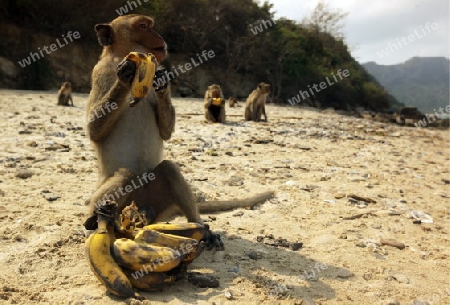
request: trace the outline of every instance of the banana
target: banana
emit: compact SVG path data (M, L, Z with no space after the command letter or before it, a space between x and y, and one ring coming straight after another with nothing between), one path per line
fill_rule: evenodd
M141 298L133 289L133 287L127 277L111 255L110 246L111 241L110 234L107 229L108 223L108 218L98 214L98 229L92 234L88 238L85 243L85 253L88 259L91 269L98 279L105 285L109 292L115 295L123 297L130 297Z
M185 256L170 248L153 245L148 245L136 242L136 241L124 238L116 240L113 245L113 255L117 263L121 266L135 271L158 272L166 272L177 267Z
M200 242L200 241L204 239L208 229L205 225L193 222L187 223L179 223L175 224L169 223L157 223L149 225L143 227L144 230L154 230L163 233L175 235L182 236L194 239Z
M199 243L196 239L170 234L161 233L154 230L145 230L143 229L138 232L134 240L138 243L143 243L152 246L157 245L171 248L183 255L185 254L185 258L181 259L183 263L190 263L201 254L204 248L204 243Z
M134 271L127 269L123 269L124 272L133 286L138 289L148 291L158 291L162 289L166 285L175 282L177 276L171 276L161 272L142 272Z
M127 60L130 60L136 63L136 69L135 76L132 83L131 88L131 93L134 99L130 103L131 107L135 106L141 99L145 97L150 90L152 88L157 66L157 61L155 56L150 53L146 54L138 52L130 52L126 57Z
M222 102L221 98L212 98L212 104L216 106L221 106L221 102Z

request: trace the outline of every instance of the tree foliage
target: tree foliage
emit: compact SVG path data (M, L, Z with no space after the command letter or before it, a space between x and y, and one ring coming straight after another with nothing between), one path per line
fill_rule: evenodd
M338 70L348 70L352 76L318 93L309 103L319 103L322 107L330 106L346 108L362 104L369 108L379 109L389 107L392 100L383 89L351 56L343 39L341 30L344 13L331 10L321 1L306 22L300 23L284 19L274 20L272 5L267 2L259 4L251 0L156 0L152 1L134 0L138 5L129 13L143 13L155 17L157 29L167 41L173 59L194 57L204 50L214 50L216 57L202 65L198 71L210 71L214 76L214 81L220 82L226 93L233 91L232 79L242 79L252 86L261 81L269 82L272 87L272 101L284 102L309 86L323 82L326 77L330 77ZM88 2L68 0L62 6L60 1L52 0L4 0L6 9L0 12L0 18L5 22L19 24L31 31L57 36L75 29L80 32L87 49L91 48L97 42L92 28L96 23L107 22L118 16L116 10L132 1L117 0ZM195 77L197 71L193 71L187 78ZM7 54L11 52L0 50L0 56ZM204 88L197 88L197 94L200 95ZM247 93L253 88L245 88Z

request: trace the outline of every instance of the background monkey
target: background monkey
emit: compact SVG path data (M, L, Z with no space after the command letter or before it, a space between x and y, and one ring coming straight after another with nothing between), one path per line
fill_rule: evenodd
M94 214L96 204L107 199L117 201L120 211L134 200L140 209L145 210L151 223L166 220L180 212L191 222L203 223L198 210L207 212L225 210L237 207L250 207L274 196L273 192L268 192L243 200L205 202L198 206L190 187L174 163L163 159L163 141L171 138L175 123L175 113L170 96L170 86L159 88L157 92L154 87L135 107L129 107L131 83L135 75L136 67L135 62L123 60L131 51L155 54L159 63L167 57L166 44L163 38L153 29L154 20L148 16L132 14L118 17L108 24L96 24L95 29L99 42L103 47L103 52L92 73L92 85L87 108L87 115L90 119L87 128L89 137L96 151L98 166L98 184L96 190L90 199L90 217L85 224L86 228L92 230L96 225L96 218ZM105 113L101 116L95 116L94 113Z
M229 108L230 107L235 107L239 106L237 104L237 99L234 97L230 97L228 101Z
M205 93L204 102L204 107L205 117L206 121L216 123L216 122L223 123L225 122L225 100L220 86L216 84L212 84L214 85L209 86Z
M72 94L71 83L69 82L64 82L58 92L58 101L57 105L66 106L73 106L73 100L71 94Z
M246 101L245 108L245 118L248 122L251 120L257 122L261 121L261 117L263 114L267 123L267 118L265 108L266 101L267 99L267 95L270 94L270 85L266 83L261 82L256 89L251 92Z

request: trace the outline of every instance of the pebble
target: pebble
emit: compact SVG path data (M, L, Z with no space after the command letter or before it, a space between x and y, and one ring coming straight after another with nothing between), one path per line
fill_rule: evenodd
M27 169L18 169L15 174L15 177L22 179L26 179L31 177L33 176L33 172Z
M393 239L380 239L380 243L383 245L386 245L394 247L402 250L403 249L405 248L405 244L397 241Z
M336 274L337 277L345 279L345 278L349 278L354 276L354 274L350 271L346 269L340 269Z
M233 299L233 295L232 295L231 291L227 290L224 292L224 296L225 296L227 300L231 300Z
M334 196L335 199L340 199L345 197L346 195L343 193L338 193L334 194Z
M188 276L188 281L192 284L201 288L215 288L219 287L220 284L218 278L212 275L207 274L203 274L195 272L196 273L190 273Z

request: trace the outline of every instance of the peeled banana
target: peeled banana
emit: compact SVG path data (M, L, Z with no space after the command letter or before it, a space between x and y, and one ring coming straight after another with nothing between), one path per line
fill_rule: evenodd
M156 223L148 225L143 228L145 230L154 230L163 233L175 235L182 236L194 239L200 242L200 241L204 239L206 234L208 230L206 226L198 223L192 222L186 223L179 223L175 224L171 223Z
M140 99L144 98L151 89L153 85L153 81L154 79L157 66L157 60L155 56L150 53L146 54L138 52L130 52L126 57L127 60L130 60L136 63L136 69L135 76L132 83L131 88L131 93L134 99L130 103L131 107L135 106L140 100Z
M143 244L130 239L122 238L116 240L113 245L113 254L115 261L121 266L136 271L159 272L165 272L170 270L176 268L185 257L175 250L168 247L164 247L160 246Z
M183 263L190 263L201 254L204 248L204 243L199 243L196 239L170 234L161 233L154 230L147 230L143 229L138 232L134 240L138 243L143 243L152 246L157 245L171 248L175 250L181 254L186 256L182 260Z
M133 297L141 298L133 289L133 287L127 277L111 255L110 248L111 239L107 229L108 223L108 219L102 215L98 214L98 229L90 235L85 244L85 252L89 262L91 269L96 276L106 287L112 294L123 297Z

